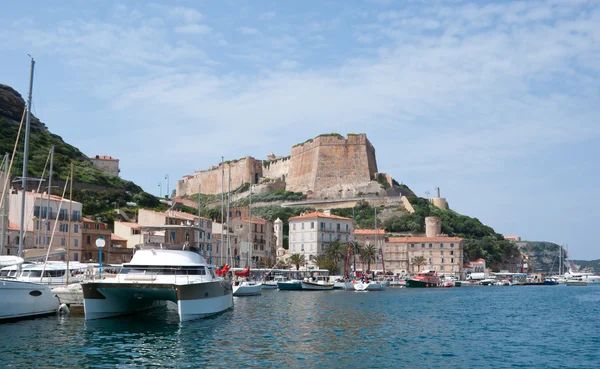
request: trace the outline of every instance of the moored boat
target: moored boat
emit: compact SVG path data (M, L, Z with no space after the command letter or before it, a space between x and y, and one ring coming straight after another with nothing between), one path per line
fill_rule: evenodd
M233 286L233 296L255 296L261 294L262 287L262 283L246 279L250 276L250 269L249 265L246 269L240 272L236 272L234 273L237 278L244 278L243 280L241 279L234 281Z
M333 290L335 284L322 279L314 279L310 278L305 280L301 282L302 290L316 291L317 290Z
M585 281L584 281L580 278L577 278L573 279L569 279L566 281L566 285L569 286L586 286L589 284Z
M150 248L136 251L130 263L124 264L119 274L112 278L82 283L84 301L85 319L89 320L106 318L129 314L164 305L169 301L177 304L180 321L185 321L207 317L231 308L233 304L232 286L230 281L217 277L213 265L207 264L204 258L197 252L179 249L175 250Z
M372 282L359 282L355 283L353 287L357 291L382 291L386 289L387 285L386 283L382 282L374 281L370 281Z
M277 283L277 288L280 290L302 290L302 283L301 281L296 279L291 279L293 280L279 281Z
M434 288L440 286L440 279L437 275L435 271L428 270L419 273L411 279L407 279L407 287L414 288Z

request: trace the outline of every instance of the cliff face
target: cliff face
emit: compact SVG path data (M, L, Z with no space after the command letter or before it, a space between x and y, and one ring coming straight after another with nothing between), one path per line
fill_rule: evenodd
M25 107L25 102L22 96L15 90L11 87L0 83L0 118L4 118L9 123L19 124L22 118ZM46 126L42 123L32 113L31 118L31 127L40 129L47 130Z
M558 274L560 260L559 253L561 250L563 254L562 257L563 269L566 273L567 269L565 259L567 256L565 250L558 245L550 242L523 241L517 243L521 251L528 258L528 268L530 272L554 274Z

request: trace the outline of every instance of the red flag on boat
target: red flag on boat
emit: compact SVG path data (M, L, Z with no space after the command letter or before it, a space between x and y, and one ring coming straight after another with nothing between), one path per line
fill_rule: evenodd
M245 277L249 277L250 271L250 267L248 266L242 271L233 273L236 275L234 276Z
M229 265L227 264L225 264L222 268L215 271L216 274L219 275L226 274L229 270Z

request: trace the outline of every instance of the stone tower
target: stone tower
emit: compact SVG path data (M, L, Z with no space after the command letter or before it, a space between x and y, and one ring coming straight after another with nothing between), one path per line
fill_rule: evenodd
M425 218L426 237L435 237L441 235L441 219L438 217L434 216L430 216Z

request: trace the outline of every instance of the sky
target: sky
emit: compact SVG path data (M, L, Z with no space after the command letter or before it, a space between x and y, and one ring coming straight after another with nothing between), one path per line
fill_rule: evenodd
M120 159L121 175L157 195L168 187L172 190L178 178L219 163L222 155L228 160L248 156L264 160L269 152L288 156L292 145L324 133L365 133L376 149L378 168L423 197L438 186L453 210L477 218L503 235L518 235L527 240L548 241L566 245L573 259L600 259L596 230L600 197L596 196L600 170L600 2L567 0L533 1L397 1L387 0L345 1L73 1L51 2L39 1L5 3L0 14L0 81L27 95L30 53L36 61L32 110L52 131L88 155L109 155Z

